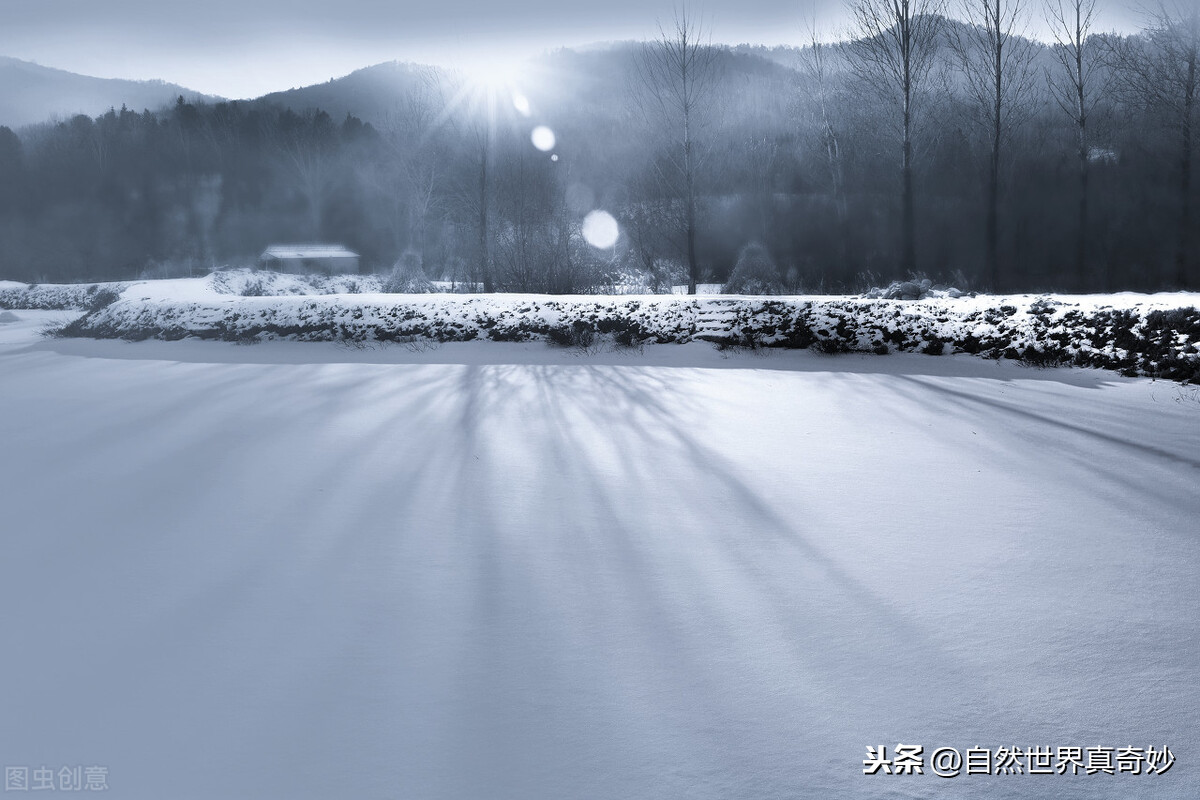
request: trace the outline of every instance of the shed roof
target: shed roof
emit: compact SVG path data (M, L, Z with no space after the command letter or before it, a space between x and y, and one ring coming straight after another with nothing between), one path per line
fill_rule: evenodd
M299 259L341 259L358 258L359 254L349 250L342 245L320 244L279 244L269 246L259 258L264 259L294 260Z

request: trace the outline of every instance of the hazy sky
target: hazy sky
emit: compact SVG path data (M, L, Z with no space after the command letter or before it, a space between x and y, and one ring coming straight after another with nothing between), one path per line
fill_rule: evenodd
M205 92L240 98L328 80L367 65L395 59L471 67L504 63L548 49L616 39L643 39L654 35L656 18L669 19L673 9L669 0L656 6L640 0L424 0L208 0L187 5L161 0L0 0L0 54L90 75L139 79L159 78ZM715 42L796 43L801 37L801 20L815 12L820 27L835 32L842 24L842 0L708 0L690 7L704 14ZM1121 10L1104 16L1101 27L1128 29L1136 18Z

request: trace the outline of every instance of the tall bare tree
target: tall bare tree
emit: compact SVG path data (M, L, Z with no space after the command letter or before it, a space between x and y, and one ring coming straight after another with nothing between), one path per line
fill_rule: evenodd
M1138 102L1165 115L1167 124L1179 136L1178 185L1179 190L1178 235L1175 262L1175 282L1181 288L1188 288L1195 283L1196 236L1192 205L1192 182L1200 64L1200 5L1194 0L1162 0L1149 10L1149 27L1141 36L1120 38L1113 41L1113 54L1119 80L1123 88Z
M998 291L1001 283L999 260L999 204L1003 155L1017 127L1028 118L1035 81L1033 62L1037 51L1032 41L1026 37L1028 17L1023 0L960 0L961 12L967 24L950 26L948 39L964 79L965 88L988 140L988 163L985 190L985 273L992 288Z
M808 23L806 31L807 46L800 51L799 58L801 70L811 81L811 97L807 98L810 102L815 100L821 134L821 142L830 176L831 188L839 223L845 223L847 209L844 188L843 158L839 133L834 123L833 108L835 90L831 57L837 48L824 42L814 20Z
M1075 130L1078 184L1077 228L1075 250L1075 277L1079 288L1086 286L1088 274L1089 190L1090 143L1088 127L1099 88L1097 84L1097 69L1101 62L1101 53L1097 41L1091 38L1097 0L1047 0L1045 16L1055 40L1052 50L1054 66L1046 70L1047 83L1056 102L1069 117Z
M674 184L683 202L689 294L695 294L699 276L696 247L697 211L697 175L700 163L696 137L702 125L716 77L717 52L706 39L707 32L702 18L694 16L683 6L676 10L670 28L659 23L659 37L643 46L637 66L638 91L636 97L643 111L666 125L674 141L673 175L665 176L668 183Z
M850 0L848 6L851 19L851 39L846 50L852 69L885 99L893 102L898 113L901 144L901 171L902 233L900 267L904 272L914 272L916 268L913 169L913 143L914 115L937 57L943 25L943 0Z

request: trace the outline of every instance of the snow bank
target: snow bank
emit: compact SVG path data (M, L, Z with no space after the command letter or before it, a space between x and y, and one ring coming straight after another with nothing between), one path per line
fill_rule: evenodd
M114 298L128 285L116 282L83 284L27 284L10 281L0 281L0 309L59 310L77 310L84 311L93 309L101 303Z
M236 281L216 285L213 275L203 281L166 281L128 286L119 301L92 311L62 330L64 335L103 338L176 340L188 337L248 342L280 338L307 341L391 342L424 339L442 342L487 339L498 341L545 340L560 344L587 344L603 336L620 345L706 341L725 347L811 348L823 352L919 352L934 355L963 352L990 358L1009 358L1043 366L1072 365L1114 369L1126 374L1189 380L1200 380L1200 294L1061 296L1022 295L931 298L919 301L840 297L747 297L471 295L388 295L379 293L244 297ZM286 282L273 280L272 287L281 291Z
M242 269L215 272L203 278L191 278L83 284L27 284L10 281L0 281L0 308L50 310L93 310L95 295L106 290L119 293L129 290L125 298L167 300L200 300L223 296L285 296L350 294L382 291L383 278L371 275L300 275Z
M373 275L343 275L333 276L289 274L265 271L234 270L214 273L205 279L216 293L246 296L271 296L352 294L368 292L381 292L384 278Z
M309 296L378 293L386 291L387 276L377 275L303 275L246 269L217 271L202 278L160 279L118 283L73 284L28 284L11 281L0 281L0 309L91 310L91 295L105 288L121 291L131 289L129 297L152 298L162 300L191 300L210 299L217 296ZM437 280L429 282L434 293L482 292L482 285ZM618 285L611 288L614 295L645 294L645 287ZM723 284L699 284L697 290L699 295L720 295ZM687 286L673 286L672 293L682 295L687 293Z

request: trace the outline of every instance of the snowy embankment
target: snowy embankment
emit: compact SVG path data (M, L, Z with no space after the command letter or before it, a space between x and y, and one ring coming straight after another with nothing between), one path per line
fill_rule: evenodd
M31 284L9 281L0 281L0 309L39 310L67 310L86 311L106 304L116 298L127 284L113 282L84 284Z
M1141 375L1187 381L1200 380L1200 294L1052 296L1018 295L932 298L916 301L841 296L765 298L753 297L458 295L454 294L402 295L361 292L375 288L369 279L320 279L242 272L215 274L203 279L140 282L128 286L107 304L93 302L88 313L64 328L61 334L75 337L176 340L189 337L244 342L278 339L367 343L425 340L440 342L479 340L508 341L547 340L556 344L588 346L607 340L618 346L706 341L725 346L813 349L823 352L917 352L934 355L962 352L1047 366L1069 365L1108 368L1129 376Z

